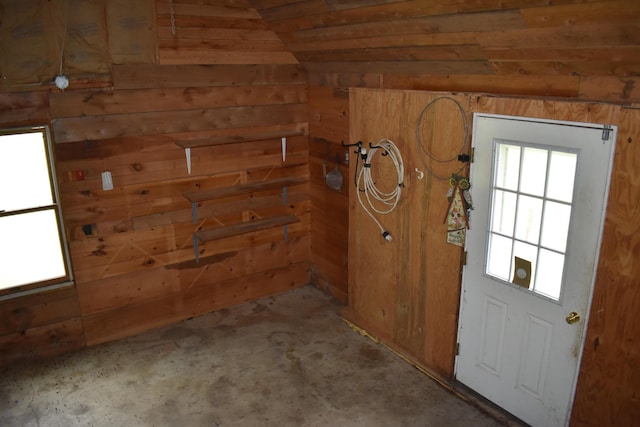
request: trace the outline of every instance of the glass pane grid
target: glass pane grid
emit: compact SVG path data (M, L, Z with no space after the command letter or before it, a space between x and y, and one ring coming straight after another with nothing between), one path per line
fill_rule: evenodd
M60 210L57 200L49 134L47 128L26 128L0 132L0 211L5 211L0 217L0 284L0 290L18 287L29 290L52 284L62 283L72 279L69 268L67 247L65 242ZM33 269L34 262L39 266Z
M531 271L525 282L517 281L519 285L533 292L558 300L561 292L566 247L572 204L573 189L577 159L577 154L543 148L535 148L512 142L497 142L494 151L494 166L491 193L490 227L488 238L486 273L506 282L516 281L514 274L516 257L521 259L520 263L529 263Z

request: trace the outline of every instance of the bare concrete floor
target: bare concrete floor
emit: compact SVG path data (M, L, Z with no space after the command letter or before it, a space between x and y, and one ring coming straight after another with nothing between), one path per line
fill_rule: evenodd
M338 316L339 307L314 287L305 287L290 292L196 318L124 340L90 348L43 363L16 366L0 371L0 426L350 426L464 426L485 427L502 425L449 392L384 347L353 331Z

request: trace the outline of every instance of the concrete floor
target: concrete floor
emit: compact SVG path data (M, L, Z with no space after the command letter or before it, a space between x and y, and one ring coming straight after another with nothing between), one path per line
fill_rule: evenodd
M503 425L449 392L384 347L353 331L338 315L340 307L315 288L305 287L290 292L214 313L123 340L90 348L43 363L16 366L0 371L0 426L291 426L463 426L485 427Z

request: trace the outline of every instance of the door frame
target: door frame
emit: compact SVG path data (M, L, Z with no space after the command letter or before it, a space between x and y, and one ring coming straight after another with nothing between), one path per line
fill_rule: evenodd
M592 305L594 289L596 282L607 211L609 199L618 128L609 124L581 122L510 115L478 112L473 112L472 137L472 151L476 147L475 130L478 117L549 124L592 129L599 129L613 133L610 139L612 146L607 164L608 172L606 177L604 201L600 215L593 267L586 309L584 315L584 322L582 326L576 363L576 369L573 376L568 404L568 410L565 425L569 425L575 401L575 397L582 360ZM458 317L457 336L456 342L460 343L461 323L460 319L462 315L463 307L465 275L467 270L463 265L461 277L460 298ZM475 391L457 380L459 358L456 351L454 363L453 378L457 382L475 393ZM469 176L473 187L472 175L474 168L473 161L470 165ZM485 232L489 224L480 224L484 228L479 232ZM467 245L465 241L465 256L467 249Z

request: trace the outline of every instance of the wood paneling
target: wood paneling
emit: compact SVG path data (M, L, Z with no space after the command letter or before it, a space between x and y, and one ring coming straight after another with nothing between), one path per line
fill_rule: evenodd
M0 121L5 127L46 123L54 117L61 142L55 150L65 218L80 276L88 279L78 284L79 307L31 322L31 304L47 314L46 302L17 301L4 320L3 348L17 348L2 361L16 360L26 354L50 354L83 345L78 309L87 319L89 343L112 339L266 292L278 291L270 277L286 277L289 284L303 282L309 270L302 258L283 257L296 267L292 270L268 269L270 241L283 252L281 233L258 233L259 243L233 238L205 246L198 266L190 258L191 209L180 193L285 176L311 177L310 185L288 193L289 209L302 218L300 229L291 228L291 246L310 257L313 282L344 301L347 295L349 193L352 187L346 164L339 165L346 181L340 193L324 185L323 163L331 169L335 153L342 154L341 140L350 141L348 87L431 90L513 96L557 97L624 104L640 103L639 8L636 0L510 0L444 1L430 0L272 0L174 1L173 20L169 2L157 0L159 64L113 64L110 77L71 76L72 86L63 93L49 87L33 87L34 92L0 94ZM638 417L638 338L633 315L640 307L634 279L639 259L633 226L638 196L635 142L639 140L635 110L622 110L619 117L600 104L573 104L473 96L469 105L480 110L576 120L594 116L621 127L615 171L590 324L574 411L573 425L631 424ZM279 140L192 150L193 173L187 176L184 153L174 142L282 131L301 132L304 136L290 139L286 165L280 162ZM219 204L204 203L197 210L213 222L247 220L253 215L283 209L281 195L273 193L252 200L228 199ZM450 327L412 343L408 330L397 333L405 348L450 338ZM442 356L449 351L448 344L434 353L424 352L416 363L438 360L433 370L447 372L451 365ZM230 280L223 286L218 278L205 299L204 283L191 295L184 285L208 279L210 269ZM117 186L111 193L101 191L100 172L111 169ZM256 283L232 276L239 265L255 267L245 271ZM397 325L415 325L416 318L400 313ZM253 105L263 112L261 124L250 120ZM111 244L120 250L110 266ZM75 170L83 170L85 181L75 181ZM270 120L268 107L282 113ZM404 288L403 301L415 296ZM54 297L51 308L65 305ZM454 323L455 312L441 321Z
M604 123L626 123L636 117L634 110L624 110L618 118L610 106L595 104L554 103L530 98L565 99L637 105L640 101L640 63L637 51L640 44L639 3L633 0L555 1L536 0L496 2L492 0L443 2L427 0L323 1L249 0L309 72L310 94L310 156L313 230L312 246L313 274L326 289L347 289L342 281L347 268L346 257L352 262L352 256L334 234L348 230L345 216L331 215L332 221L322 219L326 212L345 212L346 197L333 197L320 172L325 153L314 148L315 140L331 142L334 151L339 141L349 139L349 130L345 123L353 113L336 94L350 87L401 89L489 94L471 101L473 108L505 113L582 120L597 112ZM594 299L594 303L574 411L573 425L594 425L632 424L639 416L637 356L640 339L632 330L635 323L633 313L640 309L637 287L630 288L625 272L638 262L638 254L632 238L634 226L611 225L608 218ZM609 211L631 223L639 195L634 186L637 173L632 164L638 156L633 149L638 138L635 129L619 141ZM505 97L492 104L493 95L529 97L519 101L507 102Z
M476 95L451 95L460 100L467 113L478 112L597 123L606 123L620 126L605 227L589 323L571 423L577 426L632 425L640 413L637 394L640 337L635 327L634 314L640 306L640 293L634 286L640 254L636 237L638 231L634 221L640 201L635 143L640 137L638 126L639 110L601 103L586 103ZM393 234L394 227L401 230L391 243L382 242L377 229L352 199L350 204L349 283L349 309L344 313L348 318L428 372L445 379L453 377L453 366L461 267L449 262L460 258L449 253L442 234L442 215L435 215L435 221L428 220L433 211L446 209L442 204L446 188L439 188L437 179L432 180L425 201L416 200L411 181L418 182L412 173L417 157L410 146L404 146L407 175L406 199L399 206L398 216L405 217L409 228L402 228L403 220L386 216L380 218ZM352 90L358 99L351 104L351 140L396 135L401 142L412 141L413 126L411 118L416 116L414 104L418 98L423 106L436 95L422 92ZM433 121L444 133L437 138L443 151L458 145L455 135L457 121L439 118ZM330 272L341 264L333 258L331 265L316 264ZM424 233L410 229L424 223ZM408 234L413 235L414 246L405 242ZM415 249L402 251L402 245ZM417 210L416 215L409 213L409 209ZM422 254L416 259L412 258L414 253Z
M312 86L310 90L310 113L309 132L315 136L309 141L310 159L309 166L312 183L310 192L312 211L312 246L313 282L327 291L343 302L347 302L348 218L347 202L352 186L347 167L344 163L346 148L341 146L342 141L349 143L349 117L348 92L344 90L334 90L330 87ZM336 166L336 154L340 160L340 170L343 175L344 184L339 192L328 187L325 183L325 175Z
M0 335L17 334L23 333L29 329L57 323L79 317L80 311L77 294L75 288L70 286L59 289L28 295L22 297L0 301Z
M85 341L80 314L80 309L76 289L72 286L0 301L0 367L16 362L55 356L84 347Z
M640 110L623 109L613 122L619 125L618 140L600 259L580 373L572 418L572 426L595 425L634 425L640 417L640 397L639 393L640 375L640 333L635 316L640 308L640 293L637 286L640 273L640 231L637 219L640 213Z
M204 5L178 1L174 3L176 34L171 33L168 2L157 2L161 65L116 65L113 70L114 90L70 91L50 95L53 128L57 143L58 173L82 315L89 346L309 282L310 233L307 147L308 97L305 72L291 61L280 61L275 54L283 48L252 9L233 3ZM282 226L199 243L197 264L192 233L283 214L295 215L299 222L287 225L289 242L285 242ZM215 201L197 200L197 217L194 224L191 203L183 194L196 191L223 192L228 188L288 178L296 180L285 201L279 188L252 194L229 194ZM212 41L233 34L235 30L260 31L267 44L256 43L249 51L229 39L220 43ZM102 191L100 178L103 170L111 170L114 183L113 191ZM282 159L280 136L288 133L286 160ZM192 146L190 175L182 146ZM76 169L84 171L84 181L74 180ZM237 62L238 54L249 60Z
M256 11L244 5L214 4L198 4L177 0L170 5L167 1L157 0L158 19L159 64L297 64L298 60L269 29Z
M0 94L0 121L5 126L51 123L54 136L57 176L76 286L61 291L18 298L0 303L0 342L3 352L2 364L32 355L46 357L86 345L100 343L308 283L311 233L308 156L308 93L306 72L255 11L243 0L202 3L178 0L173 2L174 33L169 2L157 1L159 64L113 64L112 85L106 88L103 79L79 87L74 79L66 91ZM204 242L194 251L193 232L263 220L281 215L295 216L295 222ZM183 194L196 191L215 192L217 200L196 200L197 216L194 223L192 204ZM101 172L111 171L115 189L102 191ZM191 146L192 169L188 172L184 146ZM228 187L256 189L240 194L225 192ZM287 135L286 160L283 156L280 136ZM283 184L263 188L266 182Z
M357 201L356 190L351 192L349 224L349 315L356 321L364 318L374 329L373 334L390 339L395 346L419 362L421 366L443 377L452 377L457 331L457 315L460 291L460 269L463 249L446 243L446 227L443 223L448 208L447 191L449 187L448 178L465 166L455 161L449 164L432 162L421 150L426 148L438 159L453 158L469 150L464 123L471 122L468 97L448 95L465 108L466 116L461 118L458 106L450 101L435 103L427 119L418 128L418 120L425 106L440 96L421 92L387 91L352 89L350 103L351 119L350 140L375 144L383 138L391 139L398 147L402 155L405 173L400 202L394 211L385 215L375 215L392 237L391 243L385 240L377 226ZM397 183L396 171L385 158L376 153L371 168L377 186L387 192ZM415 146L416 131L423 133L422 148ZM350 176L355 173L355 155L350 168ZM425 174L420 180L416 168Z
M0 366L6 366L14 363L32 361L57 356L83 348L85 344L85 338L82 321L79 317L68 320L54 323L39 327L31 328L24 332L0 336Z
M506 94L572 97L588 100L605 100L615 102L639 102L640 95L634 88L640 85L638 78L640 60L638 55L640 7L635 0L557 1L551 3L541 0L497 2L491 0L446 2L414 0L398 1L344 2L309 1L301 2L269 2L250 0L254 7L311 74L312 81L353 80L353 74L378 74L382 87ZM614 78L604 82L606 89L591 79Z

